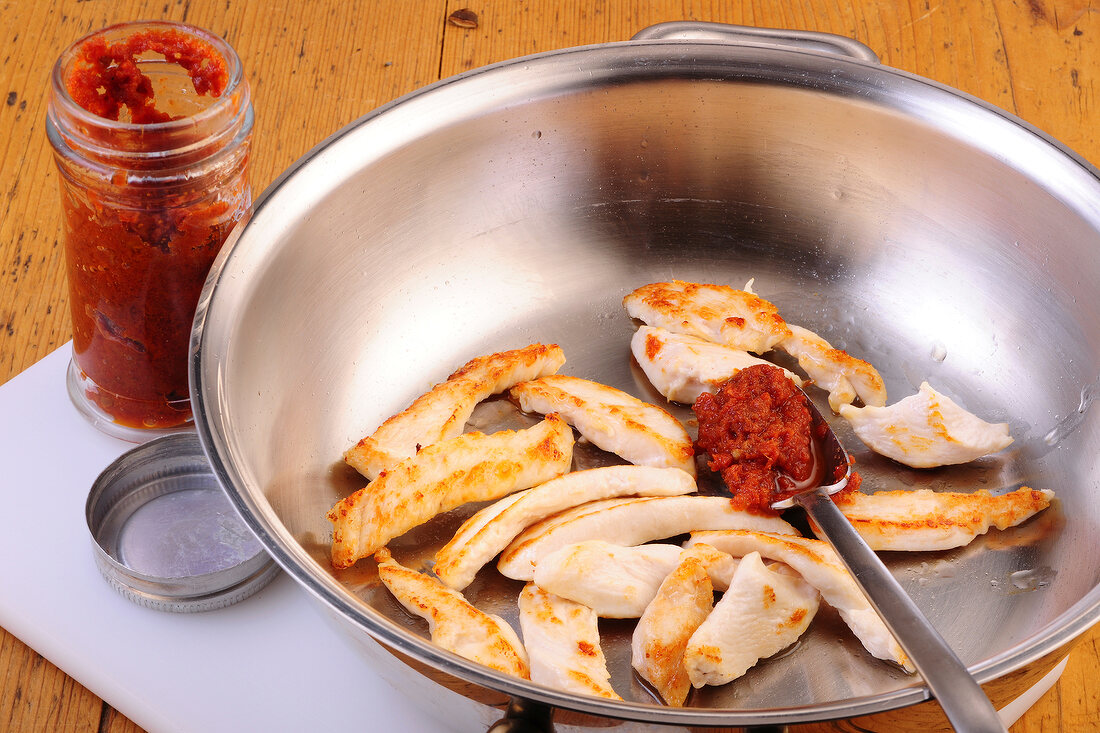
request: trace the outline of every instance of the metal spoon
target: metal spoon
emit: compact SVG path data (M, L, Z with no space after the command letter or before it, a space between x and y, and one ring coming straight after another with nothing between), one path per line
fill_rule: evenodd
M878 557L869 547L829 497L847 486L851 471L847 453L809 397L803 394L814 423L815 458L820 465L813 475L819 479L791 487L799 492L772 505L776 510L797 504L804 509L846 566L863 592L907 654L940 705L954 729L963 733L1006 733L1006 728L985 693L952 650L929 622ZM843 478L830 485L820 485L820 478L834 477L841 466L846 469Z

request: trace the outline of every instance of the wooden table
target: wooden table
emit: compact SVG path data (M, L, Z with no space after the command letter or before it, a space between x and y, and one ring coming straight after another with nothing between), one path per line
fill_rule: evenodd
M71 337L60 228L56 173L44 132L48 73L62 49L83 34L110 24L137 19L168 19L192 22L224 36L240 55L253 88L256 116L252 181L257 192L315 143L357 117L398 96L435 81L484 64L561 47L628 39L637 30L658 22L688 19L826 31L858 39L876 51L884 63L951 85L1013 112L1100 165L1100 127L1096 109L1100 63L1100 17L1086 0L984 0L980 2L825 0L790 2L715 0L607 1L587 0L397 0L365 2L323 0L246 3L242 0L9 0L0 3L0 39L4 46L0 78L0 383L9 380ZM0 630L0 730L121 733L138 727L9 634ZM1080 641L1061 680L1012 730L1016 733L1100 730L1100 630L1098 626ZM459 9L471 10L477 22L447 21Z

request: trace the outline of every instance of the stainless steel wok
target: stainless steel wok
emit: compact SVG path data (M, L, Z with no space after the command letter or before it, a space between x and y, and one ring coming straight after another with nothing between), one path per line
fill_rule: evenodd
M1093 403L1100 349L1100 180L1095 169L1064 147L997 108L927 80L880 65L859 43L813 34L761 36L723 26L657 26L633 42L561 50L477 69L418 91L364 117L317 146L267 190L212 270L196 319L191 392L202 442L232 500L277 560L396 682L462 729L491 722L511 697L553 706L559 731L617 719L679 726L766 725L865 715L920 703L928 694L919 681L869 656L830 610L785 658L765 661L731 686L700 691L683 710L660 706L630 674L626 622L601 627L620 703L572 695L492 672L431 646L423 624L404 613L378 585L372 561L335 573L327 561L331 527L324 513L363 481L341 462L341 452L472 356L539 341L560 343L569 359L564 370L661 402L629 357L632 323L620 306L621 296L643 283L674 278L741 286L748 280L787 317L879 367L894 402L926 380L987 420L1009 422L1016 441L1008 451L963 467L917 471L874 456L836 421L869 489L919 488L1002 491L1026 485L1057 490L1058 505L1020 528L990 534L955 552L884 555L890 568L980 681L1034 679L1100 616L1100 422ZM421 566L471 510L459 510L390 544L399 560ZM472 603L515 621L518 586L488 568L466 592ZM477 427L521 423L525 417L497 399L474 413ZM604 460L597 450L581 449L577 459L586 465Z

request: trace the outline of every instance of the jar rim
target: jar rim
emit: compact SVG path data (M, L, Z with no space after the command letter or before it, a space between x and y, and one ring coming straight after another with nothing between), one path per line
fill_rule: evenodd
M168 134L192 129L225 114L225 108L234 103L235 94L243 88L247 94L247 85L244 80L243 65L235 50L221 37L200 27L175 21L152 20L125 22L105 27L87 34L70 44L59 57L52 70L51 81L53 102L64 108L65 115L84 124L116 132L141 132L147 134ZM137 32L141 29L173 29L194 37L210 45L226 62L227 81L225 87L212 103L193 114L162 122L140 123L118 121L97 115L78 104L69 92L64 76L66 70L84 44L96 37L117 35L122 32Z

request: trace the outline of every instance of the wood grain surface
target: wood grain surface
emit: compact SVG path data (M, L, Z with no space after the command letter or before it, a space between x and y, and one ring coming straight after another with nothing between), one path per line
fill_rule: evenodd
M368 111L414 89L477 66L554 48L622 40L654 22L689 19L831 32L855 38L877 51L883 63L948 84L1008 110L1069 146L1093 164L1100 163L1100 127L1095 107L1100 61L1100 15L1088 0L981 0L976 2L845 0L653 0L381 0L370 2L336 0L245 2L241 0L0 0L0 283L0 384L71 339L56 174L43 128L49 73L61 50L83 34L107 25L141 18L188 21L220 34L239 52L253 88L256 118L252 180L256 192L317 142ZM9 634L0 631L0 731L77 731L123 733L138 727ZM1100 731L1100 630L1082 637L1059 684L1012 728L1014 733Z

